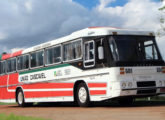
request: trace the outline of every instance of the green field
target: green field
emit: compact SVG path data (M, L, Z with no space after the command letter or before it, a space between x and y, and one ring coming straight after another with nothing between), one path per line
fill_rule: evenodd
M10 115L0 114L0 120L46 120L46 119L43 119L43 118L25 117L25 116L18 116L13 114L10 114ZM48 119L47 120L48 120Z
M156 96L152 97L148 98L149 97L141 98L136 98L135 102L136 101L165 101L165 96Z
M16 103L1 103L0 101L0 105L16 105Z

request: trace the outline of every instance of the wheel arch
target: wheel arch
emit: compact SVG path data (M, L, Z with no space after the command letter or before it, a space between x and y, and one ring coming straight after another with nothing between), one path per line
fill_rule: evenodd
M76 101L76 92L79 84L82 83L86 83L84 84L88 87L87 88L89 95L89 101L90 99L90 94L88 84L83 80L77 80L74 84L73 90L74 96L74 101Z

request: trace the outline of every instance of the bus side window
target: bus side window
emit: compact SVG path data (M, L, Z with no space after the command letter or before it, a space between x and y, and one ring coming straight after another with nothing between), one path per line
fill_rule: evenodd
M16 58L12 58L12 59L7 60L7 71L8 73L16 71Z
M6 70L6 61L1 61L0 64L0 74L5 74Z
M17 57L17 70L22 70L30 68L29 67L29 55L23 55L25 56L21 56Z
M48 65L56 63L60 63L61 61L61 46L54 46L56 47L49 48L45 50L46 56L46 65Z
M81 45L81 40L76 41L72 42L71 42L63 45L63 52L64 50L63 55L63 60L66 61L77 60L82 58Z
M11 72L17 71L16 70L16 58L12 58L14 59L11 59Z
M19 56L17 59L17 68L18 70L22 70L23 68L23 56Z
M53 54L54 52L53 63L57 63L61 62L61 46L56 46L58 47L54 47L53 52L54 50Z
M25 55L24 57L23 55L23 69L28 69L29 67L29 55Z
M44 52L43 51L39 51L39 52L32 53L31 56L31 68L33 68L43 66L44 62L44 53L43 55Z
M95 64L95 45L93 40L91 41L85 42L84 45L84 67L89 68L89 67L93 67Z
M7 72L11 72L11 60L7 60Z

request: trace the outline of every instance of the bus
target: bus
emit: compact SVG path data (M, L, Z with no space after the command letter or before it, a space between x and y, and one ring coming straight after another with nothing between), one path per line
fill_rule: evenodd
M38 103L43 102L74 102L80 106L85 107L90 106L91 102L100 101L107 101L115 99L122 105L132 104L134 99L138 97L146 97L158 95L165 93L165 65L156 42L154 33L150 31L141 31L108 27L90 27L85 29L77 31L65 37L57 39L35 46L9 54L5 53L1 55L0 66L0 102L17 102L20 107L29 106L36 102Z

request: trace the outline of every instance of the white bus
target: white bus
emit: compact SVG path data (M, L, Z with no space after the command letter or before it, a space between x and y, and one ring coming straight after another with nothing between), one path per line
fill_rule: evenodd
M119 104L131 104L136 97L144 97L157 95L165 93L165 65L158 48L155 38L154 33L149 31L139 31L106 27L91 27L73 33L65 37L47 42L33 47L29 48L10 54L2 54L0 64L0 102L16 102L22 107L30 105L35 102L62 102L66 101L71 102L75 102L80 106L89 106L92 101L103 101L118 98Z

